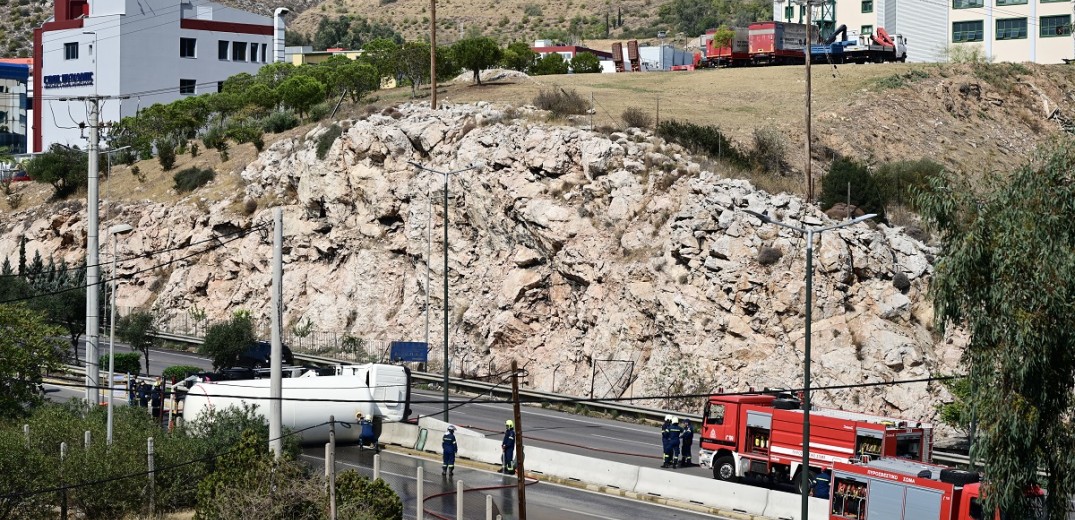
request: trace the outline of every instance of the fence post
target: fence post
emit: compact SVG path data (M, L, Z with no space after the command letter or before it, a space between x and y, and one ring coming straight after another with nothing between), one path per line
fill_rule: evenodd
M493 497L490 495L486 495L486 520L493 520Z
M60 447L60 473L61 495L61 520L67 520L68 514L68 499L67 490L64 479L64 463L67 452L67 446L66 442L61 442Z
M84 449L89 450L91 443L91 432L88 430L84 432Z
M23 426L23 430L25 441L25 445L28 450L30 447L30 431L29 424L24 424Z
M456 480L457 485L456 496L456 519L464 519L464 488L463 479Z
M330 488L329 492L330 506L330 520L337 520L336 497L336 479L335 456L335 422L334 415L330 415L330 431L329 440L331 461L329 463L329 482Z
M155 516L155 472L154 457L155 453L154 446L154 438L150 436L147 440L148 480L149 478L149 515L151 518Z
M380 454L375 454L373 458L373 480L376 480L380 478Z
M417 480L416 493L417 497L416 512L416 520L423 520L424 514L424 471L422 466L417 467Z

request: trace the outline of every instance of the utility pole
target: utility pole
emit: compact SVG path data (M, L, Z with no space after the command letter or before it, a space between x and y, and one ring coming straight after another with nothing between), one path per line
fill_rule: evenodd
M86 263L87 267L86 310L86 391L85 395L86 401L95 406L100 403L99 368L98 364L99 354L99 277L99 189L98 162L99 140L99 96L86 97L89 104L88 126L89 130L88 149L87 224Z
M436 62L436 0L430 0L431 9L430 10L430 30L431 52L430 56L431 88L431 109L437 110L437 93ZM447 421L447 417L444 419Z
M807 187L806 196L808 202L814 202L814 183L812 175L812 87L811 83L812 25L812 5L811 0L805 0L803 6L806 10L806 40L804 49L805 65L805 83L806 87L805 102L805 127L806 131L805 148L805 174Z
M519 370L517 365L517 361L513 359L511 367L512 371L512 392L515 430L516 434L516 455L518 498L518 520L526 520L525 480L523 438L521 423L521 414L518 387Z
M276 459L280 459L282 451L282 362L281 315L282 283L282 229L283 225L281 208L273 209L274 225L271 301L270 309L271 317L270 387L269 420L270 424L269 447Z

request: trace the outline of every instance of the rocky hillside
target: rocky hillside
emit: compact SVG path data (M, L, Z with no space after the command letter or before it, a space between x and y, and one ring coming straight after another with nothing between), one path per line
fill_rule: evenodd
M120 289L120 305L153 307L167 321L197 306L216 319L245 308L261 319L268 315L270 236L256 232L208 251L205 239L267 223L274 205L285 210L284 323L308 319L320 330L347 332L366 339L423 338L426 265L431 269L431 360L442 356L442 177L415 169L411 161L445 172L477 164L480 168L451 177L448 205L449 327L453 366L475 376L503 371L514 358L527 368L531 388L588 394L596 363L595 395L655 396L757 387L800 386L804 328L804 240L787 231L761 222L743 210L762 211L789 223L815 225L831 222L819 209L787 194L773 195L703 169L679 148L636 129L606 136L579 129L538 123L532 109L510 110L483 103L453 106L435 113L416 104L340 123L343 131L320 160L316 148L326 126L275 142L242 172L243 189L228 200L215 200L197 192L178 203L128 202L111 211L102 228L121 220L137 226L122 248L136 252L188 246L207 252L153 270L148 267L191 254L182 249L121 265L121 271L138 274ZM894 227L864 224L823 235L817 243L813 348L815 385L882 382L956 371L961 342L943 340L930 330L931 308L924 295L932 267L931 249ZM0 256L14 257L21 235L31 240L27 249L77 260L83 256L84 220L78 203L13 212L0 226ZM927 419L944 390L921 383L819 393L820 404ZM679 399L654 399L649 404L691 407ZM434 241L427 256L427 226L432 224Z

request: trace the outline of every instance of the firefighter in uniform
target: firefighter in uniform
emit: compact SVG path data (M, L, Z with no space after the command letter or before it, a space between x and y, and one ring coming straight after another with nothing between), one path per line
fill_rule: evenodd
M680 438L681 442L681 449L680 466L685 467L693 465L691 461L692 458L693 428L688 418L683 418L681 422L683 430Z
M683 429L679 422L678 418L672 416L668 431L669 435L670 457L672 464L672 468L678 468L679 466L681 436L683 432Z
M454 425L449 425L446 432L443 437L442 443L443 459L442 476L446 475L451 476L454 472L454 467L455 457L458 450L457 442L454 434L455 430Z
M666 415L661 429L662 439L663 463L661 467L666 468L671 467L671 459L670 436L669 428L671 424L671 416Z
M831 483L831 476L828 468L823 468L821 472L816 476L812 491L812 495L817 498L820 498L828 500L829 498Z
M515 449L516 435L512 419L505 422L506 427L502 444L502 465L501 472L507 474L514 473L515 469L514 453Z

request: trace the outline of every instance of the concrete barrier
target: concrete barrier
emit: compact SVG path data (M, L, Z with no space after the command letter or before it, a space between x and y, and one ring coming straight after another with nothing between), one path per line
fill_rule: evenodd
M529 448L525 449L525 468L528 472L532 471L561 478L567 479L629 491L634 490L638 477L639 467L633 465L540 448Z
M764 516L775 519L801 520L801 494L776 491L770 491L764 511ZM809 497L809 520L824 520L828 518L828 500Z
M379 442L399 445L409 448L413 448L418 435L419 430L418 426L412 424L396 422L389 422L382 424L380 437L378 439Z
M768 489L719 481L714 479L683 474L654 468L640 467L638 471L638 480L634 490L637 494L649 494L682 501L695 503L725 510L757 515L763 514L768 500Z

